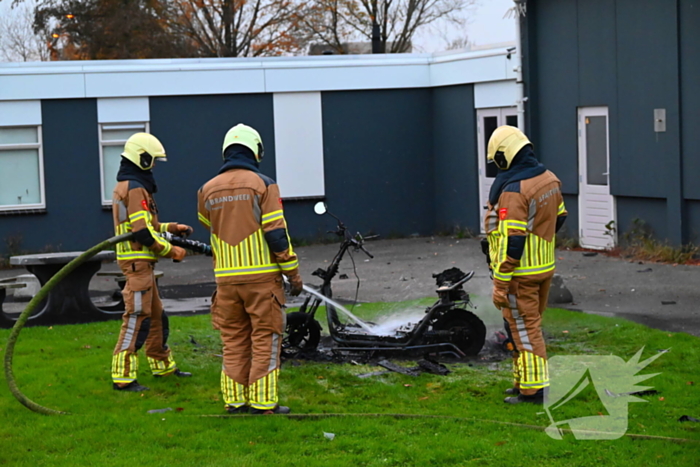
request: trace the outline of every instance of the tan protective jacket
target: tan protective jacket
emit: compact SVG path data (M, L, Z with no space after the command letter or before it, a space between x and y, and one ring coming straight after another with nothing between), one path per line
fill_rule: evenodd
M505 186L496 206L489 205L485 220L485 231L488 237L489 247L489 255L494 278L503 281L510 281L513 276L539 275L555 270L555 237L558 217L567 215L561 191L561 182L552 172L546 171L536 177L511 183ZM517 255L522 250L521 258L512 257Z
M113 192L112 212L116 235L120 235L130 232L135 232L134 241L117 243L117 259L120 266L139 260L155 262L161 257L171 257L172 245L157 234L164 232L177 233L177 223L159 223L158 218L158 209L152 196L140 183L131 180L118 182Z
M266 176L249 170L236 168L223 172L206 183L198 192L198 219L210 231L214 262L214 271L217 284L237 284L263 282L279 277L282 272L290 278L298 274L298 261L291 244L288 233L278 186L273 180Z

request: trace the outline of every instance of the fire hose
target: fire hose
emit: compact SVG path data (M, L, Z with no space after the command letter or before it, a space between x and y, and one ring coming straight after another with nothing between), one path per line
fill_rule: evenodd
M133 232L112 237L92 247L68 263L49 280L30 301L15 323L8 339L4 359L4 369L8 387L15 398L24 406L35 412L48 415L70 414L67 412L51 409L40 405L31 400L21 392L16 382L12 366L15 346L19 335L29 317L54 287L81 264L100 252L122 242L128 241L133 238ZM179 237L167 233L161 235L172 244L211 256L211 247L204 243Z

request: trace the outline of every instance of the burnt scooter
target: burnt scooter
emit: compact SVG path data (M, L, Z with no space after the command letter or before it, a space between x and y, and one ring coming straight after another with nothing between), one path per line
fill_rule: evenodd
M436 275L438 300L426 309L425 316L416 323L409 323L398 328L387 335L372 334L355 323L342 323L334 306L326 303L326 311L329 333L337 344L336 351L416 352L420 351L451 354L456 357L473 356L479 353L485 342L486 330L484 323L469 308L475 308L462 286L474 276L474 272L464 273L455 267ZM321 327L315 316L320 306L325 304L321 298L309 294L297 312L288 313L286 331L283 343L283 349L287 355L316 350L320 340ZM351 249L355 251L361 250L372 259L373 257L364 247L364 238L358 233L353 237L340 219L328 212L325 203L319 201L314 209L319 216L327 213L338 221L336 230L330 232L341 238L339 251L326 269L318 269L311 274L323 280L318 292L325 297L332 298L331 282L338 273L340 263L346 253L352 255Z

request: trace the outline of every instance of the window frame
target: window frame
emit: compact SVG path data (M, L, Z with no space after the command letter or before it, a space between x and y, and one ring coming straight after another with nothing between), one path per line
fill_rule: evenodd
M0 126L3 130L7 130L29 128L36 128L37 132L37 143L26 143L0 144L0 155L3 151L16 150L36 149L38 154L38 160L40 196L40 203L7 205L0 204L0 212L24 211L33 210L46 210L46 204L45 179L44 164L42 124L33 124L31 125L6 125Z
M104 148L117 146L124 147L127 140L111 140L107 141L103 140L103 130L127 130L136 129L142 132L150 133L150 122L146 121L140 122L108 122L98 123L99 162L100 168L100 196L102 207L108 207L112 206L112 198L105 199L105 175L104 152Z

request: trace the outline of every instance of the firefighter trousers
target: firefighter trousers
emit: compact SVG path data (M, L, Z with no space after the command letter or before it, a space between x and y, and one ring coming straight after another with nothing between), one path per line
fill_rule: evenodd
M136 261L125 265L120 265L126 278L126 284L122 292L126 310L124 314L119 338L113 353L112 368L112 378L114 383L123 384L136 380L138 369L138 351L145 345L148 362L153 376L163 376L173 373L177 368L167 344L169 329L168 318L163 309L154 275L154 263L143 261Z
M228 285L219 284L212 302L212 318L214 327L220 331L223 344L223 364L221 378L221 388L226 407L238 407L246 405L256 409L273 409L278 403L278 379L282 339L286 324L286 315L283 308L284 302L284 293L281 277L273 280L259 283Z
M549 378L546 349L541 327L541 320L547 304L550 287L554 271L546 273L528 276L514 276L510 283L508 298L511 306L502 309L506 331L514 344L513 359L513 366L514 386L524 395L533 395L539 390L549 387Z

